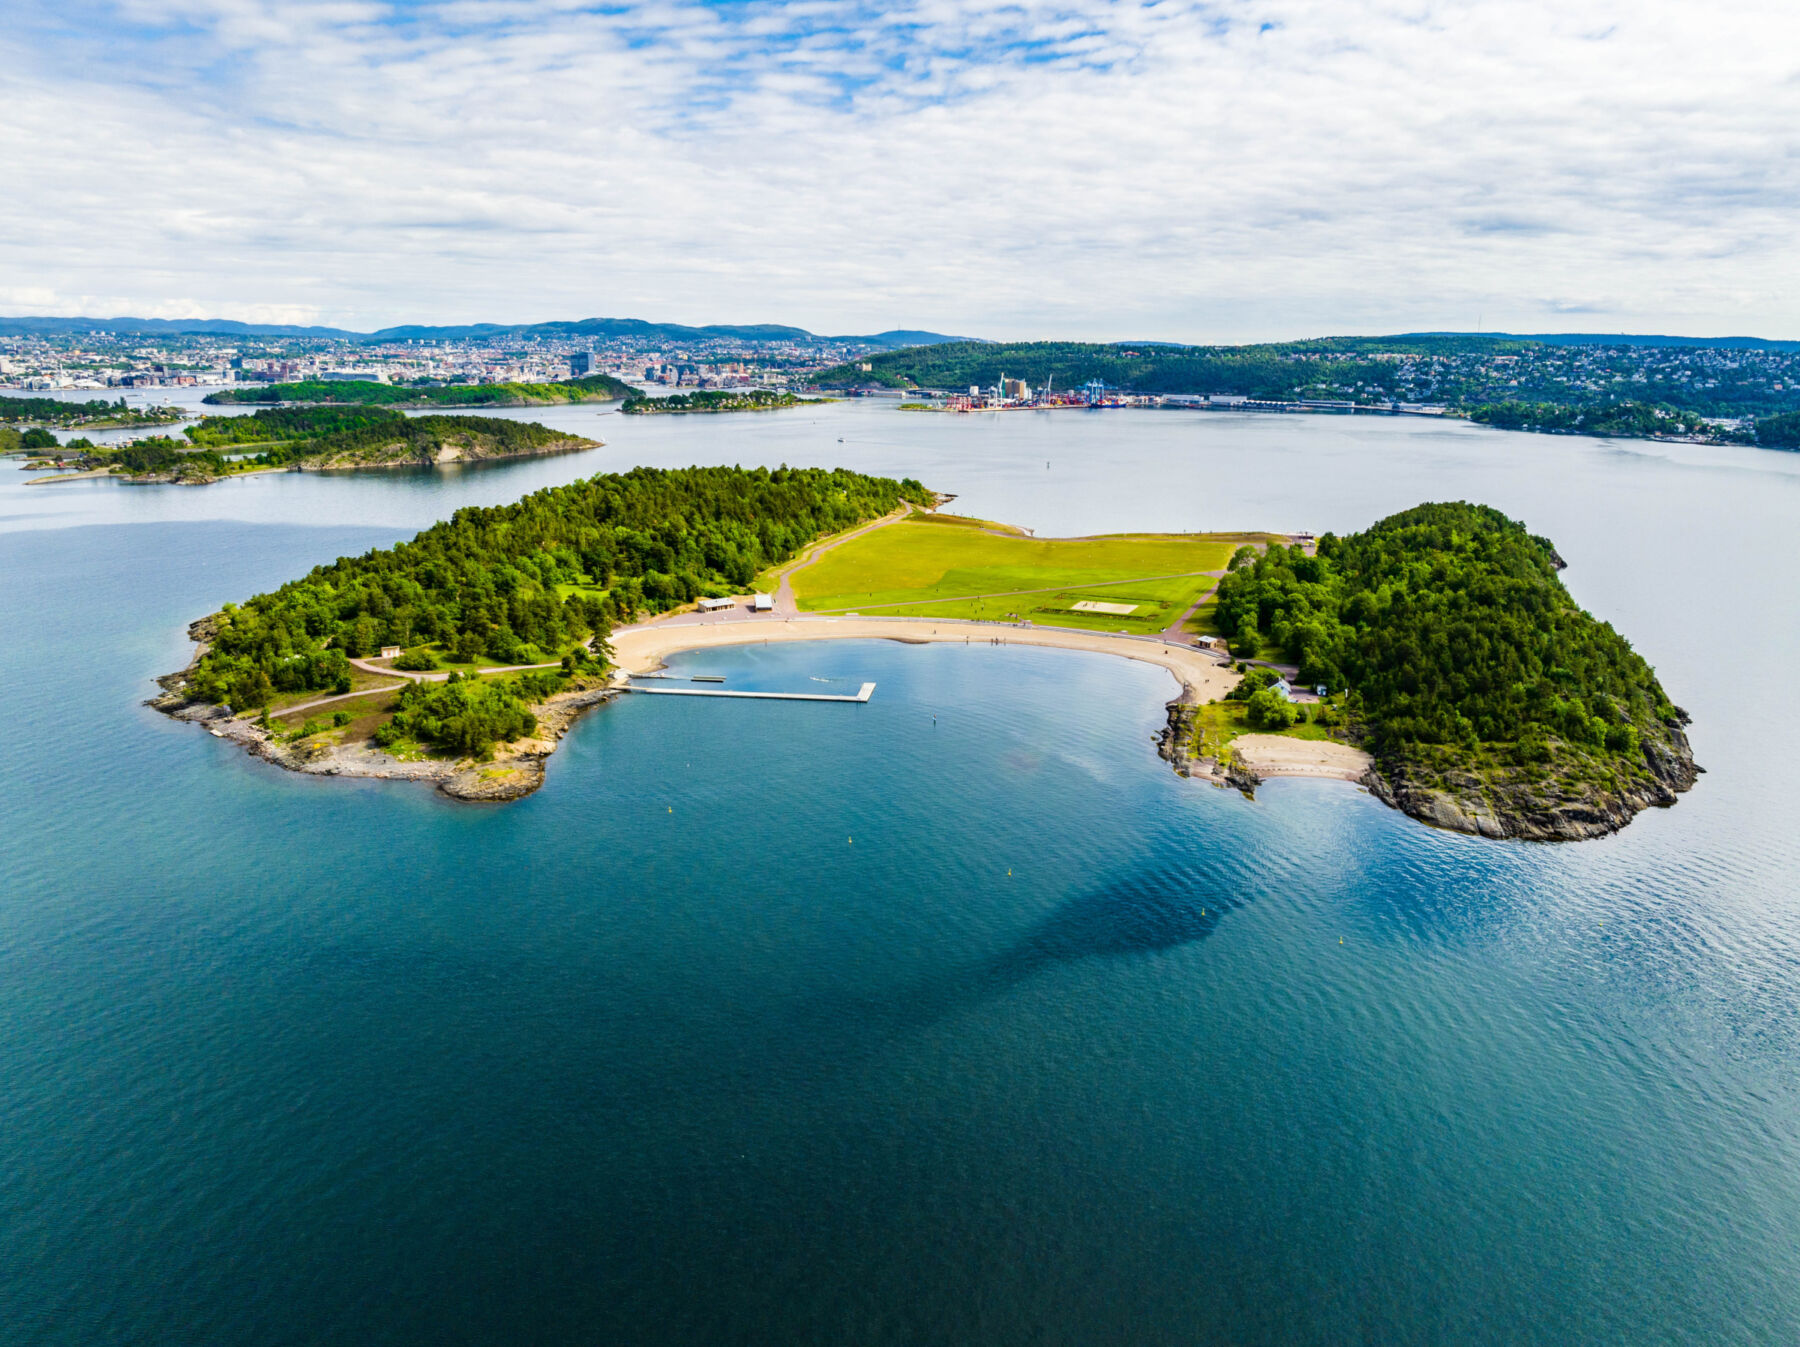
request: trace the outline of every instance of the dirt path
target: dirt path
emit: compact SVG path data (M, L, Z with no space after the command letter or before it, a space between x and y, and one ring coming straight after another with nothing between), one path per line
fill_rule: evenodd
M395 677L411 681L441 681L447 679L451 671L409 671L380 666L363 659L352 658L347 661L351 666L366 673L386 677ZM498 674L561 667L559 660L545 663L514 666L481 667L474 671L482 674ZM359 695L354 693L341 695Z
M1181 641L1189 638L1184 630L1185 625L1202 606L1217 593L1218 586L1216 582L1212 587L1199 596L1189 608L1177 617L1171 625L1165 628L1161 634L1165 640ZM1226 572L1221 570L1206 573L1222 578Z
M776 614L792 616L799 613L791 582L794 575L812 565L828 552L849 541L908 517L916 508L909 503L882 518L838 536L813 545L798 558L786 564L780 571L780 581L773 597Z
M277 716L284 716L306 711L328 704L383 692L395 691L407 684L403 682L378 687L365 688L342 694L336 694L300 704L279 709L270 714Z

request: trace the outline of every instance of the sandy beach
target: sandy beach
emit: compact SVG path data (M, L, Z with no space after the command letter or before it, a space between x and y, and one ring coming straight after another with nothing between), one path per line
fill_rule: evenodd
M653 623L615 630L611 639L617 666L626 673L648 673L660 668L669 655L690 650L779 641L885 639L914 644L981 644L997 640L1003 643L1107 654L1153 664L1168 670L1181 686L1180 700L1191 705L1220 697L1237 682L1237 674L1204 653L1156 639L1073 630L921 618L793 617Z
M1231 746L1243 767L1259 778L1275 776L1302 776L1339 778L1359 782L1374 763L1369 754L1349 745L1335 742L1302 740L1280 735L1245 734L1233 739Z

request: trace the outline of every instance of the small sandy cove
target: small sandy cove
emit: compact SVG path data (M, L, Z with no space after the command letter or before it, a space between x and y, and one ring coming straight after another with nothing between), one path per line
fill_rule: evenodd
M1284 775L1337 778L1360 782L1373 761L1368 754L1347 744L1325 741L1307 741L1279 735L1245 734L1233 739L1231 746L1241 763L1259 778Z
M991 642L1093 652L1139 660L1168 669L1183 686L1181 701L1194 704L1220 697L1236 683L1239 676L1204 653L1153 638L1119 636L1061 628L1026 627L944 619L781 617L685 623L651 623L614 630L611 639L616 665L627 673L644 674L660 668L668 655L684 651L769 642L833 639L888 639L912 644L947 643L979 645Z

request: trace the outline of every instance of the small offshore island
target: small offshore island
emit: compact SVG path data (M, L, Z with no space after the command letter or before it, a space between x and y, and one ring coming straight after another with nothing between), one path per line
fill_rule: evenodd
M60 469L60 474L33 479L28 486L111 476L132 484L172 483L201 486L230 477L270 471L345 471L467 463L582 451L600 446L600 441L572 435L535 423L488 417L443 415L410 418L388 407L313 407L263 409L249 416L209 417L186 429L187 445L165 436L106 449L79 439L57 447L56 456L33 461L27 467Z
M1562 587L1555 548L1495 510L1465 503L1421 505L1344 538L1246 534L1037 539L1005 526L936 512L943 499L916 483L820 469L642 468L536 492L511 506L465 509L405 544L338 561L192 625L199 652L151 704L290 769L314 774L428 780L458 799L504 800L536 790L558 741L582 710L608 699L679 651L766 641L879 638L915 643L983 641L1093 651L1158 663L1180 682L1158 750L1179 772L1250 792L1270 774L1354 779L1386 803L1434 826L1494 838L1573 840L1615 832L1645 807L1670 805L1697 780L1682 713L1624 638L1580 609ZM773 591L749 606L733 599L751 589Z
M392 384L359 379L319 380L223 389L208 395L202 400L210 405L306 403L410 408L443 407L510 407L559 405L620 400L636 393L631 386L606 374L594 374L551 383L439 384Z
M627 415L694 414L774 410L830 400L825 398L802 398L790 393L764 389L741 390L706 390L656 397L633 394L624 401L619 411Z

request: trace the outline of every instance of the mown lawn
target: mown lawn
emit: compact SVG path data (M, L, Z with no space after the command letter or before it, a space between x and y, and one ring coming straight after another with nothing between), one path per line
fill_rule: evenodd
M976 521L940 516L916 516L840 545L794 577L794 590L801 610L987 619L1026 618L1040 624L1138 632L1162 630L1217 582L1208 572L1223 569L1242 536L1125 534L1086 539L1044 539L994 535ZM1071 606L1082 599L1133 605L1132 614L1076 613Z

